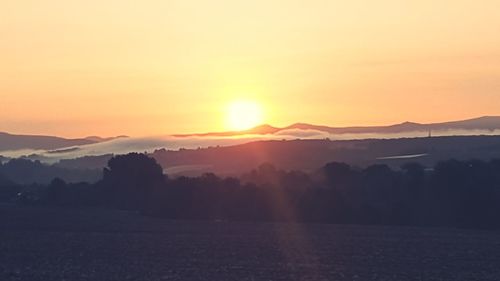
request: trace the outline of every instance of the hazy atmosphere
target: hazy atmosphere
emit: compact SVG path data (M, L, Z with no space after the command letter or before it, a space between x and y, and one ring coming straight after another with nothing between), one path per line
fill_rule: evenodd
M391 281L500 281L500 0L343 0L100 0L0 0L0 281Z
M498 1L347 1L179 1L28 1L3 1L0 5L0 131L80 137L91 135L122 135L141 136L225 130L244 126L232 126L227 116L232 103L244 100L259 104L260 122L280 126L301 122L340 126L389 124L407 121L434 122L500 114L500 50Z

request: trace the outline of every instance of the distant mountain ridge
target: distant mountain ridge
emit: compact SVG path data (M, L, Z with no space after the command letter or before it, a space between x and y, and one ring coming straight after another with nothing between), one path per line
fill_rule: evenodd
M172 136L181 138L190 137L234 137L248 135L277 137L281 139L286 137L299 138L330 138L330 134L339 136L338 138L333 136L334 139L361 138L412 137L412 132L424 132L418 136L425 135L430 132L434 135L441 131L445 131L444 135L453 135L457 130L459 135L465 131L469 135L492 134L500 134L500 116L484 116L482 117L458 121L424 124L412 122L405 122L398 124L383 126L369 126L335 127L302 123L298 123L285 127L276 127L269 125L263 125L244 131L214 132L198 134L178 134ZM118 138L127 138L124 136L106 138L95 136L71 139L54 136L32 135L19 135L0 132L0 151L7 151L28 149L35 150L46 150L50 153L59 153L74 150L78 146L91 144L102 143L114 140ZM340 137L343 133L344 137Z
M424 132L429 131L462 130L500 130L500 116L484 116L482 117L464 120L425 124L412 122L405 122L398 124L383 126L362 126L340 127L333 127L321 125L316 125L305 123L298 123L285 127L280 128L269 125L261 125L251 129L243 131L218 132L195 134L182 134L173 136L178 137L225 137L247 135L264 135L275 134L289 130L312 130L334 134L362 134L381 133L379 134L413 132L420 131Z
M265 124L247 130L239 131L217 132L202 133L188 134L177 134L172 136L177 137L194 137L192 136L201 137L226 137L233 136L250 135L252 134L257 135L261 135L274 134L284 129L275 127Z
M106 137L94 136L90 136L83 138L86 140L88 140L96 142L104 142L121 138L128 138L128 136L124 135L119 135L121 136L111 137Z
M126 137L124 136L115 137L109 138L104 138L92 136L93 137L71 139L53 136L35 135L18 135L0 132L0 151L12 150L29 149L35 149L52 150L82 145L97 143L112 140L117 138Z

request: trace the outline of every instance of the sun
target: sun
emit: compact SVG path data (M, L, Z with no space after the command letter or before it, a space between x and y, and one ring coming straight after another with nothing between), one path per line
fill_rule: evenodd
M227 115L226 119L227 125L231 130L239 131L246 130L252 128L261 124L263 120L263 113L262 106L258 103L254 101L244 100L230 102L227 108Z

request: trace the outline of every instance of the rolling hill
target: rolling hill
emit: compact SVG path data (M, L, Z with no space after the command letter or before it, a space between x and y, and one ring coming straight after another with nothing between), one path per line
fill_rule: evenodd
M437 162L450 159L466 160L475 159L489 160L495 158L500 159L500 136L447 136L445 137L433 137L390 139L338 140L281 140L259 141L238 145L222 147L215 147L200 149L185 149L176 151L161 149L151 154L164 168L168 173L175 174L195 175L207 172L213 172L220 175L239 175L267 162L286 170L292 170L313 171L332 161L349 163L349 164L363 167L374 164L386 164L396 168L407 162L418 162L428 167L433 167Z
M114 139L115 138L109 138L91 137L85 138L71 139L53 136L33 135L18 135L0 132L0 151L12 150L29 149L36 149L51 150L65 148L75 146L97 143L107 141Z
M364 126L342 127L335 127L302 123L298 123L285 127L280 128L267 125L262 125L245 131L215 132L209 133L193 134L173 135L177 137L213 137L251 135L264 135L277 134L292 130L301 130L305 131L310 130L334 134L392 134L409 132L452 131L462 130L467 131L478 131L483 130L485 131L500 130L500 116L484 116L482 117L457 121L422 124L424 123L406 122L385 126Z

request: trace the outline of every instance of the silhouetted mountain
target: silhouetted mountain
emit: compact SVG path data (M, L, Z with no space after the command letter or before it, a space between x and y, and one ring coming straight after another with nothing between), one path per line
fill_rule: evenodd
M114 137L109 137L91 136L85 137L86 140L88 140L96 142L103 142L118 139L123 138L127 138L129 137L125 135L122 135Z
M439 131L452 130L491 130L500 129L500 116L486 116L477 118L465 120L437 123L422 124L413 122L405 122L398 124L386 126L370 126L348 127L333 127L312 125L310 124L299 123L283 128L286 129L317 130L335 134L358 133L397 133L419 131L425 132L431 130Z
M253 135L264 135L273 134L282 130L281 128L278 128L265 124L253 128L248 130L241 131L219 132L202 133L196 134L177 134L172 136L179 137L223 137L230 136Z
M284 130L296 129L305 130L314 130L336 134L354 134L377 133L396 133L418 131L425 131L429 130L428 124L422 124L411 122L406 122L387 126L366 126L344 127L335 127L321 126L302 123L297 123L290 126L284 128ZM500 128L500 122L499 125Z
M221 132L198 134L194 134L174 135L178 137L188 137L197 136L210 137L233 136L238 136L252 134L263 135L274 134L288 130L310 130L319 131L332 134L386 134L410 132L446 131L453 130L493 130L500 129L500 116L485 116L477 118L465 120L437 123L432 123L424 124L412 122L407 122L386 126L363 126L341 127L333 127L320 125L316 125L304 123L296 123L287 127L279 128L268 125L262 125L249 130L233 132Z
M500 129L500 116L484 116L482 117L460 121L440 123L434 123L428 125L433 129L455 129L476 130L476 129L483 130L489 130Z
M108 138L92 137L77 139L70 139L52 136L34 135L17 135L1 132L0 133L0 151L10 150L27 149L36 149L53 150L75 146L82 145L97 143L111 140L116 138ZM117 138L124 137L125 136L121 136Z

